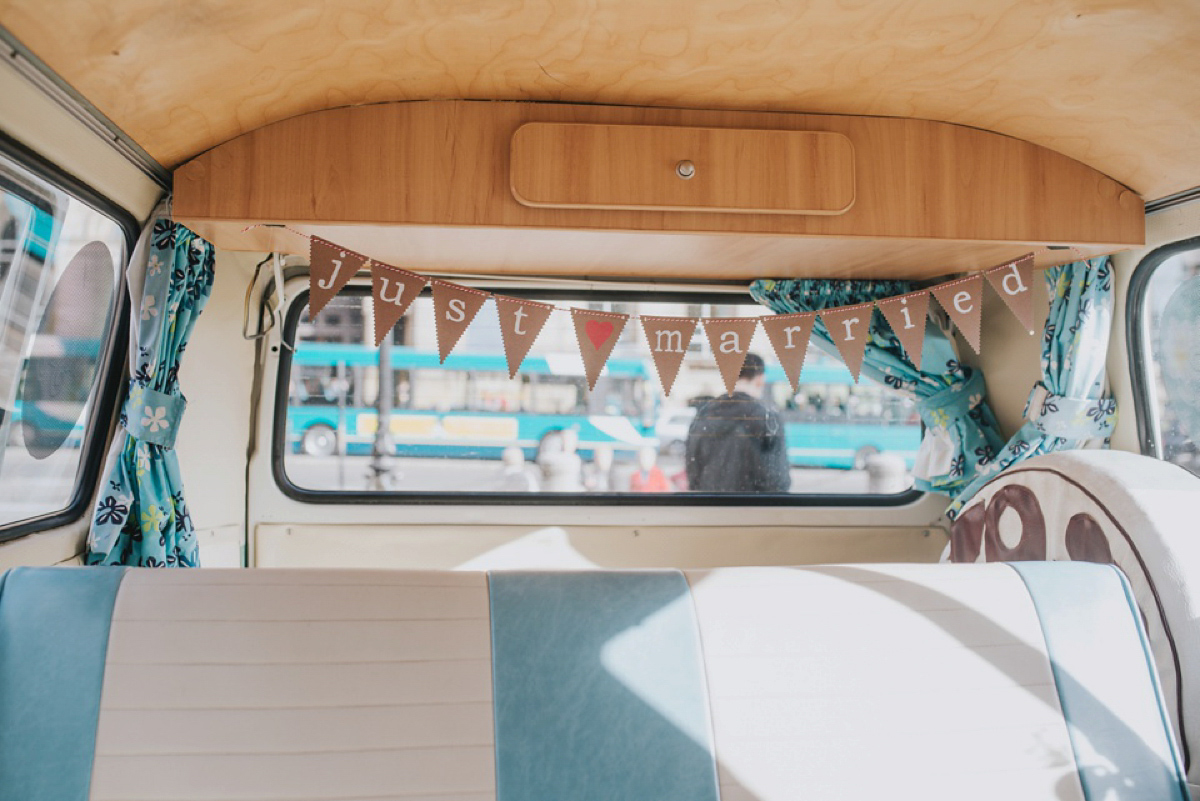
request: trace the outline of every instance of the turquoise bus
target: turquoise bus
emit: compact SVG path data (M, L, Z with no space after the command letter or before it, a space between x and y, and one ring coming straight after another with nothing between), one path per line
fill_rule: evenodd
M598 446L610 447L618 459L630 457L649 445L667 454L681 456L694 406L664 410L657 380L647 360L611 358L594 391L589 394L577 364L567 358L534 355L524 360L519 377L509 380L503 354L452 353L442 366L435 352L394 345L390 361L397 374L396 403L391 415L390 436L397 456L498 459L506 447L516 445L533 460L547 435L569 429L577 432L579 453L589 458ZM800 394L793 394L781 368L770 364L767 375L771 400L780 408L785 424L789 461L795 467L860 468L871 453L890 452L912 465L922 435L915 412L901 398L866 380L856 387L848 370L836 360L817 358L805 366ZM371 382L377 382L378 350L364 344L298 343L295 350L286 422L288 447L293 453L320 456L370 454L376 436L377 419Z

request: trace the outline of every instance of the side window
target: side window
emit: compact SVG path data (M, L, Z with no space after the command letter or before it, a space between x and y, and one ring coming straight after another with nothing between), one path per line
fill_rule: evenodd
M81 510L89 498L83 479L86 465L97 460L100 436L88 436L94 424L105 425L108 420L98 420L97 404L113 344L126 243L124 232L118 222L11 162L0 157L0 444L0 538L21 532L11 524Z
M696 328L669 396L664 396L641 322L629 320L593 390L588 391L570 314L553 313L515 377L509 378L495 309L485 305L444 363L440 364L429 292L418 298L391 334L390 369L373 343L370 296L361 290L344 292L311 319L302 295L290 311L288 334L295 346L281 361L275 435L277 478L285 490L312 502L369 492L427 496L454 493L458 504L480 494L523 494L525 503L563 493L646 498L734 492L742 497L867 496L908 500L913 460L922 437L921 423L912 402L865 378L857 386L841 360L810 346L798 391L794 393L761 327L749 347L760 358L761 381L747 381L747 391L722 400L724 386L703 329ZM554 305L650 316L762 316L765 310L736 295L684 296L664 302L629 293L554 295Z
M1171 247L1165 258L1152 253L1138 269L1131 294L1135 302L1140 325L1131 326L1135 333L1132 342L1137 349L1132 362L1141 365L1141 374L1137 378L1144 447L1151 453L1200 474L1200 243L1192 242L1190 248Z

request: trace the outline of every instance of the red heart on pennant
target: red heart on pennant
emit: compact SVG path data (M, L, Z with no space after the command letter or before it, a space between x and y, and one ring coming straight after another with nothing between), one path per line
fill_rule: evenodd
M611 335L614 329L614 324L610 322L602 322L595 320L588 320L585 325L585 333L594 346L598 350Z

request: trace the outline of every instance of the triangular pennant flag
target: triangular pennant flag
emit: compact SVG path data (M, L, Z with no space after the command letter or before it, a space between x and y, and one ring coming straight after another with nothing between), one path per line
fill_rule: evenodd
M552 305L499 295L494 295L498 310L501 332L510 378L516 376L521 364L554 308Z
M648 344L665 396L669 396L697 324L698 318L667 317L642 315L641 320Z
M905 354L917 369L921 368L929 300L929 293L921 291L877 301L877 305L903 347Z
M367 259L359 254L344 249L315 235L310 241L309 272L310 293L309 300L309 318L314 319L328 303L349 281L365 263Z
M435 321L435 331L438 344L440 363L444 363L448 355L491 294L486 292L435 279L431 281Z
M961 332L976 354L980 352L983 274L976 274L971 276L934 287L930 290Z
M572 316L588 383L589 390L594 389L596 381L627 321L628 315L616 313L592 311L584 309L572 308Z
M1030 253L1012 262L989 269L984 273L995 290L1030 334L1036 333L1032 298L1032 275L1034 267L1034 254Z
M703 321L706 334L728 393L732 393L744 362L758 319L750 318L707 318Z
M391 329L400 319L427 283L427 278L418 274L375 261L371 261L375 343L377 348Z
M816 313L803 313L776 315L760 318L763 327L766 332L782 368L790 382L794 393L799 391L799 379L812 330L816 319Z
M869 333L870 322L874 310L873 304L868 303L831 309L819 312L820 316L837 348L857 384L859 379Z

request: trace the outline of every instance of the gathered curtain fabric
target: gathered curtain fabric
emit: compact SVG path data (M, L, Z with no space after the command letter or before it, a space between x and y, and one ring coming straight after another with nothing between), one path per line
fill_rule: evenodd
M1117 402L1107 394L1106 361L1112 322L1113 287L1111 263L1107 256L1045 269L1044 274L1050 300L1041 353L1042 379L1034 385L1025 408L1026 422L970 484L958 493L947 512L951 521L994 474L1035 456L1064 450L1106 446L1117 421Z
M180 360L196 321L211 294L214 277L214 250L211 244L170 220L164 205L155 212L135 247L126 275L131 307L130 372L128 396L120 415L120 428L108 453L104 482L92 519L86 561L92 565L122 565L152 567L193 567L199 564L196 536L186 502L174 443L186 403L179 386Z
M982 373L960 362L948 336L932 320L927 326L920 371L905 355L902 345L881 314L872 314L862 373L914 399L926 430L912 471L917 489L955 495L967 486L989 465L1004 443L995 418L986 400ZM869 302L908 293L918 288L909 282L889 280L758 280L749 287L753 298L776 313L817 312L829 308ZM813 328L813 341L819 346L837 357L837 349L820 317Z

